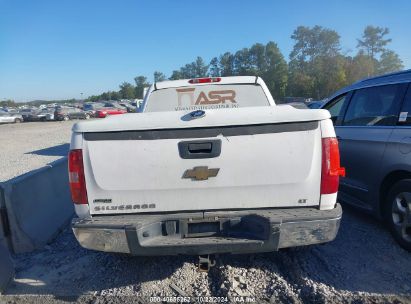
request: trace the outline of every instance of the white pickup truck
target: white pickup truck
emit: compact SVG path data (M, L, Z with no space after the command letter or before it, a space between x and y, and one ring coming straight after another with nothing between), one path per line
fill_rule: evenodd
M78 217L73 220L72 227L77 240L85 248L109 252L118 252L136 255L155 255L243 253L276 251L281 248L327 242L335 239L342 214L341 206L336 202L339 178L345 171L340 167L338 144L329 112L324 110L297 109L288 105L277 106L261 77L243 76L239 77L221 77L159 82L150 87L144 100L142 113L120 115L104 119L76 123L73 128L69 158L69 175L72 197Z

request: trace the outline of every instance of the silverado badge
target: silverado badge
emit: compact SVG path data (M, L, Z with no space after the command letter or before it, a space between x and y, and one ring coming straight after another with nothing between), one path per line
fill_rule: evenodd
M182 177L183 178L190 178L193 180L198 180L196 181L204 180L208 180L209 177L216 177L219 171L219 168L212 168L208 169L208 166L201 166L197 167L192 168L194 169L189 169L185 171Z

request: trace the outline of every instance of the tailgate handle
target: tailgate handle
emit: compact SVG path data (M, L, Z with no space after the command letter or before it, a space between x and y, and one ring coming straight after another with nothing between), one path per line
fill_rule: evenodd
M184 159L194 159L209 158L213 158L218 157L221 153L221 140L219 139L217 140L195 141L183 141L178 143L178 146L180 157Z
M188 149L190 153L211 153L212 151L212 144L211 142L207 142L205 143L194 143L188 144Z

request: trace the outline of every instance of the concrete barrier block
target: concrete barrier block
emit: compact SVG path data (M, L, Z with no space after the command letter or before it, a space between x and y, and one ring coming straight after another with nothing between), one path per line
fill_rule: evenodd
M52 163L45 167L32 171L8 181L2 184L4 204L6 207L10 233L10 239L14 253L28 252L37 249L41 248L53 239L70 221L74 213L74 208L71 199L69 188L67 168L67 157Z

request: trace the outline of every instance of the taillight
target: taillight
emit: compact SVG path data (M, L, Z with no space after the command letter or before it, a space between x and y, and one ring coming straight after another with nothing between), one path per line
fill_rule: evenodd
M87 196L85 179L84 172L82 150L80 149L76 149L74 150L70 150L69 155L68 163L69 169L69 181L72 199L75 204L88 204Z
M345 169L340 166L340 160L338 144L338 140L334 137L328 138L322 138L322 165L321 188L321 194L327 194L336 193L338 190L339 180L339 176L345 176Z
M208 83L220 82L221 80L221 78L219 77L210 77L206 78L200 78L190 79L189 82L191 84Z

